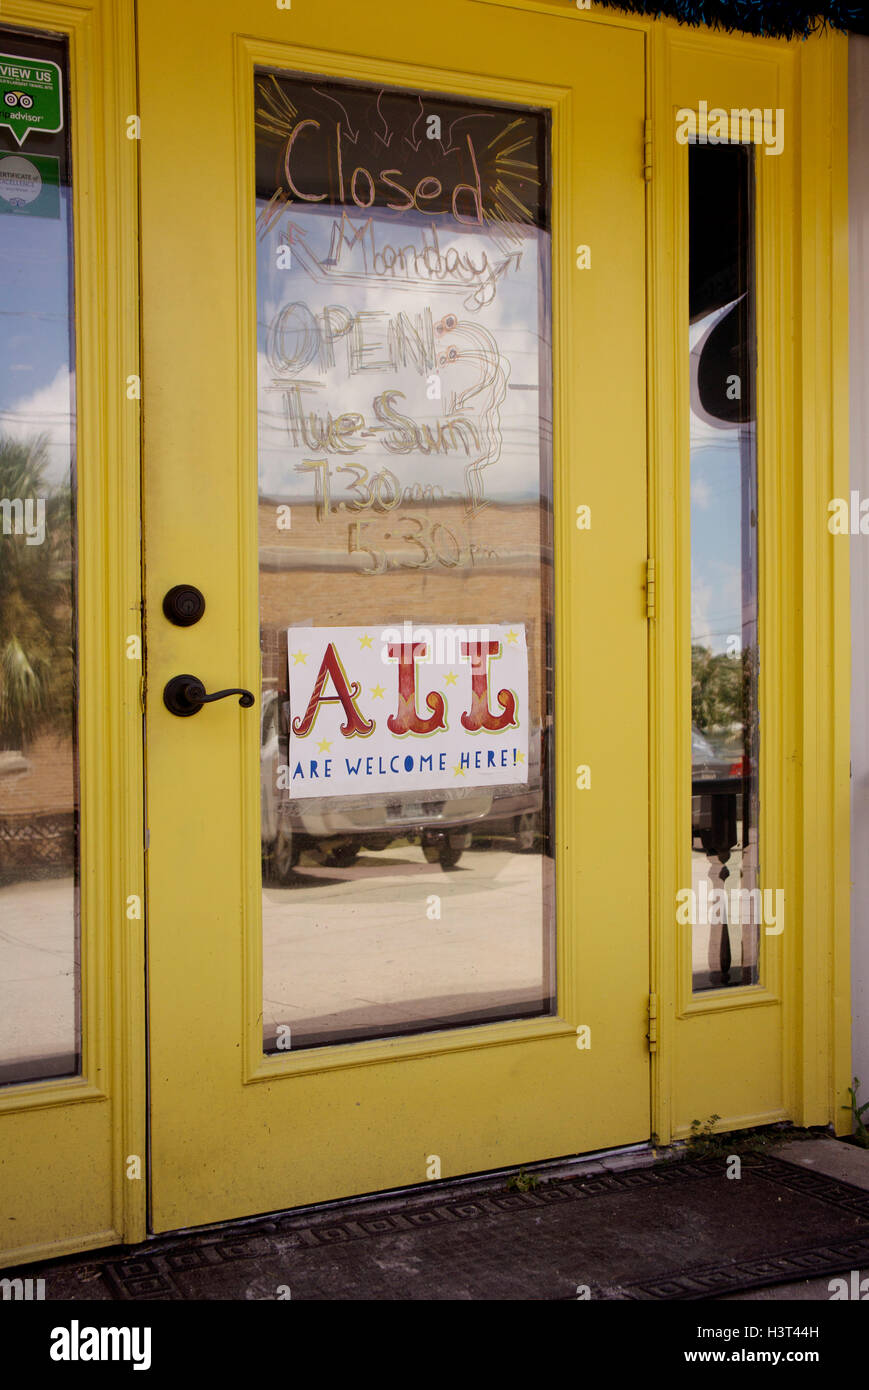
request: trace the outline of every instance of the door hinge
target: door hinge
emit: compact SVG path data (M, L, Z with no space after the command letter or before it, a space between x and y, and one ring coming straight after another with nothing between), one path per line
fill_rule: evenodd
M647 556L646 567L646 615L649 620L656 618L656 562L654 558Z
M652 177L652 124L651 119L645 119L644 124L643 176L646 183L650 182Z
M647 1035L649 1051L653 1053L657 1051L658 1042L657 1035L657 995L650 992L648 1004L648 1030Z

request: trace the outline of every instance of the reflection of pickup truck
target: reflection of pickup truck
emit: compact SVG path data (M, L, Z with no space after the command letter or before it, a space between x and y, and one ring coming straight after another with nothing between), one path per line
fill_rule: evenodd
M484 821L475 826L474 836L479 838L508 839L516 851L525 852L532 850L545 829L543 822L543 777L541 767L541 742L539 727L530 731L527 783L492 787L492 809Z
M383 850L396 838L418 839L427 861L452 868L470 843L471 827L488 815L493 803L492 791L478 788L415 790L405 795L392 794L292 799L290 791L278 788L278 768L288 762L288 704L276 691L264 691L262 701L261 752L261 832L264 866L267 862L273 880L286 883L303 850L313 848L327 865L350 866L361 849Z

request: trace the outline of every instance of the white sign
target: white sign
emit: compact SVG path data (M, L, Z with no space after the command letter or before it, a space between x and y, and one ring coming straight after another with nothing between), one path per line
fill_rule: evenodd
M459 627L428 627L407 622L402 625L334 628L298 627L287 630L290 704L289 761L283 775L291 798L527 783L528 777L528 657L524 624Z

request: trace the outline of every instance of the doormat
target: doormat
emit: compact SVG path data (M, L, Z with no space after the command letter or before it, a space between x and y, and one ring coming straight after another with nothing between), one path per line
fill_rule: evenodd
M725 1159L665 1161L651 1167L547 1181L528 1193L507 1191L502 1177L391 1198L382 1196L343 1203L336 1209L279 1214L199 1233L162 1237L126 1253L59 1261L20 1272L45 1277L47 1299L182 1300L570 1300L579 1296L607 1300L696 1300L869 1267L869 1192L767 1155L741 1158L741 1177L728 1179Z

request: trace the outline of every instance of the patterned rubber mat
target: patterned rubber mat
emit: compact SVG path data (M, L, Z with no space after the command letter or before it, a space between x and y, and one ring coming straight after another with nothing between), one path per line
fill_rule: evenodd
M351 1202L313 1212L289 1212L197 1233L159 1238L142 1246L22 1268L18 1274L46 1278L46 1299L149 1300L304 1299L369 1300L694 1300L869 1267L869 1192L771 1156L744 1156L739 1178L728 1177L724 1159L668 1161L648 1167L545 1182L528 1192L507 1192L502 1178Z

